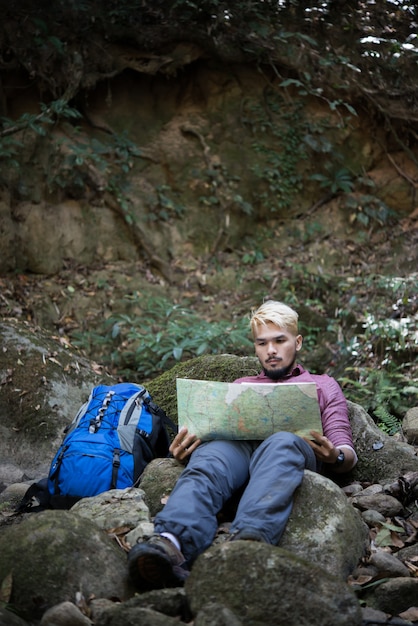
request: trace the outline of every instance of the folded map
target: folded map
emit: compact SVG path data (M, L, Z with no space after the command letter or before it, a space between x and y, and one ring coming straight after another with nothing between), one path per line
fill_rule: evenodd
M311 430L323 432L315 383L231 383L177 378L178 428L185 427L202 440L223 439L240 439L263 440L275 432L280 431L293 432L298 435L308 437Z

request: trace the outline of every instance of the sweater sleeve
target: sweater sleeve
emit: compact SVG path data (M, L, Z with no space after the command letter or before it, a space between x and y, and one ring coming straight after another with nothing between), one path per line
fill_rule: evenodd
M324 435L337 447L342 447L347 446L354 450L351 426L349 421L347 403L342 391L337 381L332 378L327 376L326 386L318 386L318 396L320 405L323 430Z

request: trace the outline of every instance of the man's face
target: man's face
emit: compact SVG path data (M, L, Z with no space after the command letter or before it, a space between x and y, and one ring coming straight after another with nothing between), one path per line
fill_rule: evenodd
M289 373L293 368L295 364L297 352L301 349L303 339L301 335L295 336L290 332L271 323L264 325L260 325L256 327L254 342L255 348L255 352L267 376L275 380L281 379Z

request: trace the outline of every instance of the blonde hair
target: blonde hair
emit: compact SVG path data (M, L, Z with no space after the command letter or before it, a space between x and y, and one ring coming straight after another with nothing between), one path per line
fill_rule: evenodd
M295 336L298 335L298 316L297 312L287 305L278 301L268 300L262 304L259 308L252 312L250 323L253 337L255 337L256 328L261 325L265 325L271 323L294 334Z

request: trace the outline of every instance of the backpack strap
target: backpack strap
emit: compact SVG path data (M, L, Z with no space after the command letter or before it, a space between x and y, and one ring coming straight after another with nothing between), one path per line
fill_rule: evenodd
M143 400L147 405L151 413L156 416L161 418L163 424L171 430L173 434L177 434L178 430L178 426L168 417L164 410L160 407L150 398L147 398Z
M110 489L116 489L118 473L120 465L120 450L116 448L115 448L113 453L112 468L112 475Z
M46 477L34 483L28 488L19 504L15 508L16 513L36 512L51 508L50 499L50 495L47 484L48 478Z
M56 460L55 466L53 472L49 475L50 480L54 482L54 495L60 495L60 492L58 484L59 478L59 473L63 458L67 450L68 445L64 445L61 450L60 454Z

